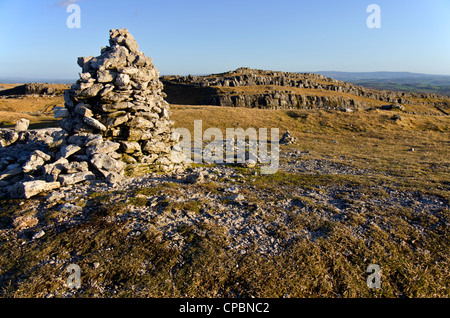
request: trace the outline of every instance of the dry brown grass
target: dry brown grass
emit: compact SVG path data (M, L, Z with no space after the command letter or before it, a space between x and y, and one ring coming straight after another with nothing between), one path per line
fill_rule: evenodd
M151 187L117 193L113 191L94 193L83 199L87 219L85 223L66 228L58 227L49 228L41 240L25 240L16 235L10 237L4 232L0 238L0 297L46 297L50 294L66 297L72 295L83 297L276 297L450 297L449 254L449 210L444 206L438 211L414 214L409 206L399 209L370 206L366 212L349 211L345 220L333 222L320 217L320 210L325 208L310 198L298 197L306 206L317 209L310 212L292 211L286 225L300 231L308 227L323 231L327 234L313 241L303 237L291 244L279 255L267 256L248 250L244 256L229 249L222 229L206 222L198 225L204 235L200 236L193 226L180 226L179 232L189 244L181 251L170 249L163 238L150 230L133 237L126 222L109 222L109 217L126 214L127 202L136 206L147 205L148 200L135 195L156 196L180 196L188 185L165 183L158 187ZM373 174L355 175L310 175L280 172L272 175L249 178L245 183L258 191L245 191L246 201L265 204L255 193L266 190L276 199L288 198L299 188L327 189L336 185L348 185L348 190L372 200L384 195L386 188L438 196L448 201L450 117L403 114L401 122L392 120L393 111L376 110L347 113L334 111L272 110L211 106L194 106L172 105L172 118L178 126L193 130L194 120L202 119L204 129L216 127L225 132L225 128L279 128L282 134L287 128L299 140L297 145L283 149L309 151L309 158L324 158L353 167L373 170ZM18 199L1 203L0 218L2 226L34 206L32 199L19 206ZM82 269L82 289L76 293L65 286L67 265L77 263ZM368 290L366 268L371 262L382 266L382 290ZM168 206L200 212L200 202L190 200L183 203L160 201ZM41 211L40 222L51 224L60 211ZM213 183L197 186L199 192L218 191ZM344 191L339 197L351 205L351 200ZM363 227L366 233L361 237L353 235ZM235 168L237 172L250 175L244 168ZM101 265L96 270L93 265L96 261Z
M382 110L364 111L357 111L350 113L320 110L268 110L251 108L210 106L171 105L173 113L172 118L175 122L177 127L184 127L193 131L193 122L197 119L203 119L203 128L214 127L222 129L229 127L241 127L245 129L250 127L259 128L278 128L282 130L290 129L294 134L306 131L327 133L333 131L333 133L346 132L380 132L385 131L390 132L401 131L418 131L426 129L433 131L447 131L449 127L448 117L441 116L437 117L406 114L401 114L403 119L399 121L391 120L395 112Z
M347 113L334 111L282 110L269 110L211 106L192 106L172 105L173 114L171 118L175 121L177 127L188 128L193 136L194 120L202 119L203 130L212 127L216 127L222 130L225 137L227 127L257 128L279 128L281 136L287 129L299 140L295 148L311 152L311 158L331 157L338 162L362 169L368 168L389 173L397 182L407 179L411 187L426 187L433 188L448 179L449 155L449 140L450 120L448 116L433 116L402 114L402 120L396 121L392 119L394 112L382 110L362 111Z
M17 111L24 112L41 113L48 114L52 112L53 107L58 106L64 106L64 102L63 97L44 97L26 96L16 98L4 98L0 99L0 110L4 111L19 112Z
M56 124L52 111L54 107L59 106L64 107L64 100L62 96L54 97L46 97L25 96L17 98L0 98L0 127L7 127L13 125L18 119L25 118L30 120L32 127L40 126L38 127L52 126Z

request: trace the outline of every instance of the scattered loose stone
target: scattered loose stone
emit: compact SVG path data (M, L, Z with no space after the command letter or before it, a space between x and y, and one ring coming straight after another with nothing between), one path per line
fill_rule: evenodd
M31 228L37 225L38 224L38 220L35 216L25 215L26 216L22 216L16 217L13 221L13 226L17 232L28 228Z
M64 198L66 196L63 193L54 191L56 192L54 192L50 193L46 198L46 201L49 202L58 201Z
M40 231L34 234L32 238L34 240L41 238L46 234L44 230L40 230Z
M61 184L63 186L71 185L85 181L95 179L95 174L89 171L85 171L87 172L81 172L70 174L63 175L59 175L58 180Z
M19 119L21 120L17 121L14 130L17 132L23 132L28 130L29 125L30 121L27 119Z
M245 200L245 197L243 195L239 193L240 194L236 194L227 198L228 199L230 200L239 202Z
M235 186L231 186L233 187L229 187L224 190L225 192L229 192L235 194L239 193L239 188Z
M197 172L190 175L186 178L186 183L190 183L193 184L197 183L201 183L205 181L205 177L209 175L208 174L206 171L199 171L201 172Z
M61 186L60 182L47 182L43 180L37 180L33 181L23 182L18 182L10 188L10 196L16 198L23 198L28 199L40 193L55 190Z
M58 210L58 211L66 213L74 213L82 211L82 207L80 207L76 205L69 203L65 203L61 205L57 208Z

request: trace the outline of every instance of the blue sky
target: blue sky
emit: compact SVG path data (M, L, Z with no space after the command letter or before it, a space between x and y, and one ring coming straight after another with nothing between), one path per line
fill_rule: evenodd
M108 45L109 29L124 27L129 29L139 43L141 51L153 58L154 63L162 74L200 74L224 72L244 66L254 68L287 71L405 71L422 73L450 75L450 0L313 0L130 0L124 1L108 0L0 0L0 77L77 78L80 70L76 63L77 56L99 56L101 47ZM81 7L81 29L69 29L65 22L70 14L65 11L68 2L75 2ZM369 29L365 23L369 15L365 9L373 3L381 7L381 29Z

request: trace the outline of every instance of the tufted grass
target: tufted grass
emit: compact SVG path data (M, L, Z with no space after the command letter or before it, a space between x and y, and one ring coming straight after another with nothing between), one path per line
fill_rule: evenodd
M236 172L243 175L243 192L247 200L242 206L243 213L255 212L254 203L264 210L267 223L277 217L277 210L269 207L268 203L288 199L295 203L283 228L275 228L272 235L282 237L287 230L314 233L313 237L301 236L286 246L280 254L268 255L258 253L255 246L250 246L242 253L228 248L226 230L212 222L201 222L193 226L179 226L178 233L187 243L181 250L174 247L150 226L138 233L133 232L129 219L124 218L131 204L134 208L149 207L147 198L158 197L183 196L188 189L194 189L200 193L220 194L220 187L216 182L188 185L167 182L159 186L94 193L84 198L83 221L72 225L63 225L56 222L58 211L41 209L46 204L44 195L23 202L19 200L2 200L0 213L0 297L303 297L450 297L450 275L449 142L449 117L403 114L400 122L391 120L392 112L376 110L347 113L320 111L285 111L173 105L172 110L176 126L192 129L193 119L203 119L203 127L280 128L281 133L288 128L299 141L297 145L283 147L283 152L310 151L300 160L315 159L327 160L367 171L360 175L330 174L318 175L280 171L275 175L254 176L252 169L233 167ZM361 203L389 198L390 189L413 194L418 201L424 195L435 196L444 202L441 208L431 211L415 211L412 206L392 207L370 204L363 209ZM177 210L202 213L203 201L188 198L177 203L165 198L153 207L162 213ZM344 212L299 193L304 190L326 193L333 190L335 199L349 207ZM366 284L368 264L379 264L382 270L381 289L369 289ZM81 290L70 289L65 285L68 275L65 271L70 263L81 267ZM14 218L32 213L39 219L38 227L18 232L13 227ZM31 240L32 235L43 226L46 233L41 239ZM225 209L237 208L234 202L223 200ZM282 163L292 159L283 157Z

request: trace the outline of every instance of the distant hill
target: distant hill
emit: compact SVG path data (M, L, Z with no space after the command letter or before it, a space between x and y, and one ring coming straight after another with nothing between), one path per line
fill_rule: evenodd
M66 84L51 84L33 83L29 83L31 84L26 84L14 86L15 87L0 90L0 96L6 96L29 95L34 95L32 94L55 96L62 96L64 91L65 90L70 88L70 86Z
M347 72L325 71L320 71L315 73L342 81L349 82L353 84L375 89L407 92L420 93L429 93L440 94L450 96L450 76L444 75L434 75L417 73L403 72Z
M53 79L43 78L21 77L0 77L0 83L10 84L17 84L38 83L59 84L71 84L75 83L78 79Z

